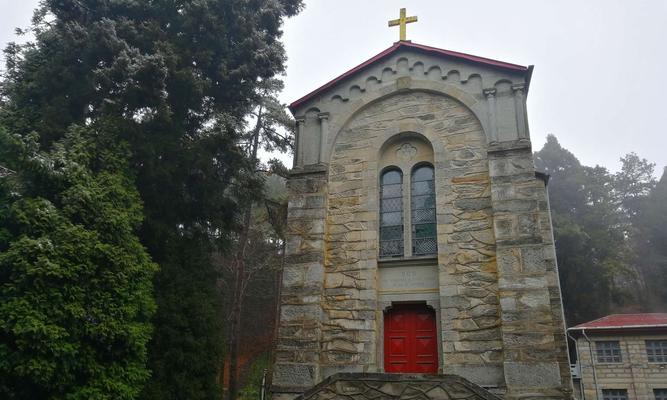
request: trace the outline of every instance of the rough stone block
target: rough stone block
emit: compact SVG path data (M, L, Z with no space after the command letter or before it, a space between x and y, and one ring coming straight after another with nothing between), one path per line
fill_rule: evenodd
M307 388L312 386L315 384L316 374L316 369L314 365L302 364L290 364L284 363L275 365L272 384L285 387L302 387Z
M526 388L531 387L537 389L543 389L560 387L561 383L561 377L558 363L554 362L543 363L537 362L506 362L504 365L504 371L506 382L509 387Z
M317 305L312 304L306 305L286 305L284 304L281 308L281 321L308 320L319 320L321 312L321 308Z
M527 172L534 173L534 167L532 157L528 156L527 157L498 158L489 160L489 169L491 177L505 176L509 176Z
M508 275L517 274L521 272L521 250L518 248L499 248L497 251L497 258L498 272L503 275Z
M538 204L536 201L526 200L505 200L503 201L494 201L493 208L495 212L506 213L517 213L534 212L538 210Z
M515 237L515 228L516 224L515 222L516 218L513 216L499 216L494 219L494 229L495 237L499 240L506 240Z
M501 201L508 200L512 199L516 197L515 190L514 186L510 183L494 185L492 186L491 194L494 201Z
M445 367L443 372L445 373L458 375L464 378L483 386L502 386L504 383L503 367L501 365L497 366L479 365L455 365L450 367Z
M548 291L544 290L545 291L533 291L523 294L519 297L519 301L524 307L531 308L535 308L550 307L550 297Z
M545 252L542 246L536 247L525 247L521 248L521 253L524 273L543 274L546 272Z

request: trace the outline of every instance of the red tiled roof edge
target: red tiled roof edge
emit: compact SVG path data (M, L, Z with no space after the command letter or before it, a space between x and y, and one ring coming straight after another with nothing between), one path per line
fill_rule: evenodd
M606 329L625 329L638 328L661 327L667 327L667 313L645 313L643 314L613 314L591 321L577 325L567 329L570 330L587 330L591 329L595 330Z
M343 80L360 71L379 60L393 53L402 47L411 48L431 53L447 56L506 70L528 73L532 72L533 68L482 57L476 56L464 53L447 50L419 44L408 41L401 41L393 43L393 45L369 59L300 98L289 105L289 109L292 111L303 103L320 93L334 86Z

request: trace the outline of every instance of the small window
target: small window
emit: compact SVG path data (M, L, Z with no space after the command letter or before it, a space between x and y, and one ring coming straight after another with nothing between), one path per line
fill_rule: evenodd
M412 236L412 251L413 255L435 255L437 251L436 217L435 204L435 191L434 170L432 166L428 165L422 165L415 168L412 173L411 186Z
M648 363L649 362L667 363L667 340L648 340L645 342L648 359Z
M601 363L618 363L622 362L620 343L617 341L595 341L596 347L597 361Z
M383 173L381 177L380 229L380 257L389 257L402 256L404 251L403 236L403 228L402 175L401 171L397 169L390 169Z
M667 400L667 388L661 388L659 389L653 389L655 400Z
M602 390L603 400L628 400L628 396L627 391L626 389L604 389Z

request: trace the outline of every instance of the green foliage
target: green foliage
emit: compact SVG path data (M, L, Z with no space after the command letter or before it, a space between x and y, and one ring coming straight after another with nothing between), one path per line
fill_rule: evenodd
M36 136L19 137L0 130L0 163L17 172L0 180L0 199L3 205L0 214L0 373L0 397L10 399L135 399L149 375L146 365L147 346L152 330L150 318L155 309L151 281L156 268L136 236L136 231L142 220L142 205L127 168L128 147L110 141L106 127L100 126L72 127L50 152L37 152Z
M656 181L654 177L654 170L655 164L649 162L645 159L641 159L634 153L630 153L621 158L622 167L620 171L614 175L614 188L619 199L619 203L630 222L639 213L645 199L651 192L656 185Z
M149 361L153 373L142 397L149 399L211 399L219 397L218 375L222 351L222 302L217 283L220 278L220 268L211 261L211 253L228 250L241 224L239 209L260 195L262 180L257 174L255 161L243 150L248 116L258 103L257 96L266 87L277 87L272 78L284 70L285 53L280 40L282 19L296 14L302 8L302 0L186 0L182 1L96 0L44 0L33 21L34 42L23 46L12 44L6 50L7 68L1 91L0 120L22 138L35 132L39 147L47 152L63 138L72 125L87 126L108 120L114 137L109 143L127 143L131 150L129 169L144 206L144 218L138 235L160 268L155 280L155 297L158 305ZM283 150L289 140L275 131L272 141L262 145ZM284 117L276 107L266 106L277 119Z
M246 384L239 394L239 400L258 400L260 397L262 381L265 373L270 368L270 361L269 352L264 353L253 362L247 375Z
M589 167L581 165L574 155L562 147L554 136L550 134L544 147L535 154L536 168L551 175L549 191L560 276L566 318L570 324L586 321L615 311L648 309L651 293L666 291L652 283L662 281L664 273L650 272L653 265L660 265L659 256L654 260L649 256L660 252L646 229L650 224L645 216L661 213L654 211L659 201L649 207L649 199L659 196L653 175L654 165L632 153L621 158L622 168L617 174L610 174L603 166ZM653 230L659 232L661 227Z
M664 312L667 304L667 169L666 167L661 178L645 197L641 198L640 205L635 216L634 231L634 241L636 245L637 264L645 283L645 294L646 307L647 311Z

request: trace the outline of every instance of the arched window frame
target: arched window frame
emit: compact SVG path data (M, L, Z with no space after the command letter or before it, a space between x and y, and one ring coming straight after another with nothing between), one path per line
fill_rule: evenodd
M412 201L412 171L426 165L432 168L435 178L434 157L433 147L427 138L416 132L402 132L385 141L379 148L377 184L378 223L377 228L377 253L379 261L395 263L401 261L408 261L412 259L437 258L437 247L432 246L429 252L413 252L413 246ZM383 215L386 210L382 205L382 183L384 174L391 170L400 171L402 178L401 182L402 196L402 228L403 246L402 251L386 252L387 245L385 241L389 239L382 228L388 224L383 224ZM434 192L432 196L437 196ZM395 235L393 239L397 240Z
M382 170L380 176L380 217L379 221L380 229L379 252L380 257L403 257L405 252L404 243L404 234L405 210L403 202L404 185L405 183L403 171L399 167L393 166L389 166ZM385 177L391 172L397 172L399 175L399 183L385 183ZM398 213L399 219L395 218Z
M410 230L411 252L413 256L432 256L437 254L437 230L436 207L435 172L434 166L428 162L419 162L412 166L410 173L410 220L411 228ZM417 172L425 168L430 169L430 179L417 178Z

